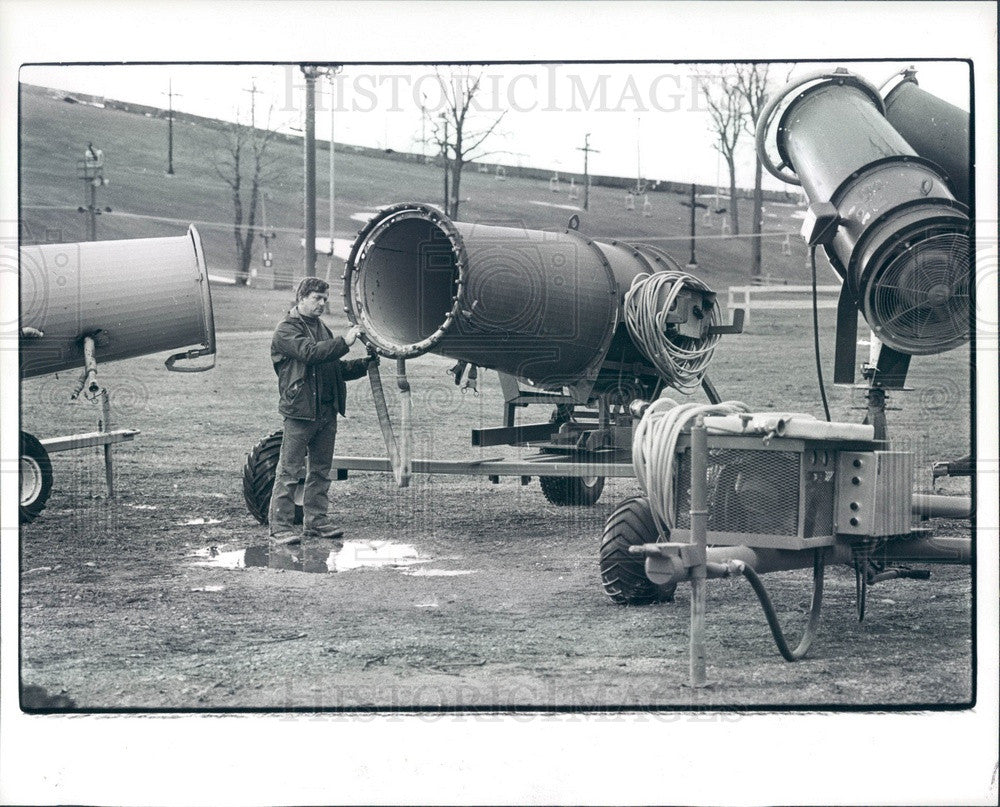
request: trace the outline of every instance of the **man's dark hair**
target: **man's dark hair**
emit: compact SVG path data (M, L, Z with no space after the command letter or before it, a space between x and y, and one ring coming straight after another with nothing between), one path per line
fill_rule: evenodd
M302 300L310 295L311 293L316 292L323 294L327 294L329 289L329 284L325 281L316 277L305 277L299 282L296 292L296 301Z

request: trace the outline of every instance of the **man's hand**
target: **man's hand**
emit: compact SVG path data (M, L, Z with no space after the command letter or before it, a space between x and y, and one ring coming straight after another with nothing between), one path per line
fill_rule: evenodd
M368 366L373 365L379 365L380 361L379 357L377 353L370 353L366 360Z
M355 342L361 333L361 328L357 325L353 325L344 335L344 340L347 346L352 346Z

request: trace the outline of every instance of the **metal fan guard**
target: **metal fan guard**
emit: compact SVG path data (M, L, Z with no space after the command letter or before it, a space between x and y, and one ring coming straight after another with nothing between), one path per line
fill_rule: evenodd
M868 278L864 295L866 320L874 325L875 334L885 344L904 353L915 355L935 354L952 349L968 341L971 333L971 279L970 238L964 233L948 232L921 238L911 238L900 253L891 259L881 271L873 272Z

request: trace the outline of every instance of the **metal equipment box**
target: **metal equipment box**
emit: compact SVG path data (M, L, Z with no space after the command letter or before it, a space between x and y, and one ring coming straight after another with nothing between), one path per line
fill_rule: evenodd
M909 452L887 451L862 452L841 451L837 459L837 501L836 526L839 533L847 535L876 536L901 535L909 533L912 512L913 458Z
M707 540L710 545L734 545L799 550L834 544L841 515L838 478L844 474L845 456L848 467L858 457L868 467L883 468L882 474L872 474L872 504L865 504L866 521L857 524L858 529L876 523L871 514L876 506L891 507L887 518L894 526L900 519L902 492L905 461L895 452L876 451L883 443L864 441L819 440L775 437L765 443L759 436L708 435L708 493ZM679 440L675 481L675 528L670 540L685 541L690 538L690 442L686 437ZM881 465L872 457L882 455ZM909 499L904 502L908 519Z

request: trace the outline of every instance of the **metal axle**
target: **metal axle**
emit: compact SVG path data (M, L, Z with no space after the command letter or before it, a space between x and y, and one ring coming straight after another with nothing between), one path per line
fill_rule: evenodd
M707 548L706 559L710 577L729 577L734 571L734 562L745 564L761 574L807 568L813 565L812 552L736 546L717 546ZM927 536L919 533L919 537L889 541L879 552L879 557L896 562L914 562L957 565L967 565L971 562L972 540L964 538ZM646 555L646 575L656 584L691 580L690 569L675 561L676 553L670 551L670 543L633 546L632 553ZM831 564L853 564L851 544L845 541L839 541L826 548L826 561Z

